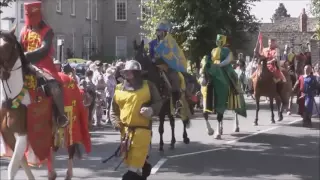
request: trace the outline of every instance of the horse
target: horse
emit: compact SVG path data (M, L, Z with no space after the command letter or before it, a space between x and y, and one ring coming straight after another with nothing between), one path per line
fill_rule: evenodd
M140 63L143 70L146 70L146 75L145 73L144 78L154 83L158 89L164 101L164 102L159 114L159 126L158 130L160 135L160 142L159 151L161 152L165 151L163 149L164 144L163 140L164 126L165 116L167 115L168 116L171 128L171 139L170 148L172 151L175 147L176 140L175 135L175 119L172 113L171 102L171 93L166 86L165 80L163 78L162 73L156 65L152 62L150 57L146 54L144 47L144 41L142 40L140 44L137 44L136 40L133 41L133 45L135 52L135 60L136 60ZM182 121L183 123L183 141L185 144L189 144L190 140L188 136L187 131L188 122L186 121Z
M261 96L265 96L269 98L270 107L271 113L271 123L273 124L275 123L274 114L274 109L273 102L275 98L276 102L276 103L278 111L278 120L279 122L283 120L283 108L288 106L289 102L289 98L291 94L292 84L290 76L286 68L284 68L284 63L286 62L281 62L280 68L287 81L283 83L283 84L280 91L278 90L277 92L277 86L274 80L274 75L268 70L267 65L267 59L263 57L261 57L258 62L258 69L257 69L255 77L253 77L253 81L254 95L256 103L256 115L254 123L255 126L259 125L258 124L258 116L260 108L260 98Z
M40 165L47 162L48 174L48 179L52 180L56 179L57 175L52 166L54 158L54 140L52 129L55 127L54 114L52 114L52 103L51 98L46 95L42 86L45 84L40 84L35 74L28 69L29 63L26 59L22 48L15 35L16 28L14 28L8 32L2 31L0 33L0 106L0 121L1 125L0 132L0 139L2 148L1 156L6 155L11 157L8 169L8 179L13 180L21 165L24 170L29 180L35 178L28 164L33 162L33 165ZM77 146L68 146L69 162L73 159ZM72 163L68 168L66 179L71 179L70 170L72 170Z
M215 140L216 139L220 139L223 134L223 113L215 111L213 106L214 102L215 93L214 92L214 84L210 83L211 84L206 84L206 86L202 86L201 88L201 92L203 99L203 116L206 122L206 127L208 135L210 136L214 135ZM216 131L214 131L210 123L209 122L209 114L214 112L216 115L217 113L217 118L218 122L217 124ZM238 115L234 110L234 132L240 132L238 116ZM208 79L208 76L212 76L210 77L213 78L215 77L212 75L210 75L206 72L204 72L204 73L206 77L203 77L199 79L200 82L204 80L204 79ZM201 63L202 68L204 68L205 64L206 58L204 58ZM241 93L239 96L243 96L240 99L244 97ZM241 104L241 106L246 106L244 105L246 104ZM242 102L244 103L244 99L242 99ZM240 83L238 80L238 84Z

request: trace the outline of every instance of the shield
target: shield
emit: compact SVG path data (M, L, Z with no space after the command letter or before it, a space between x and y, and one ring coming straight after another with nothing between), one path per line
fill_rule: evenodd
M51 98L45 97L43 97L40 102L34 102L29 105L28 104L27 117L28 140L35 154L38 158L41 161L45 160L49 156L53 141L52 124L52 102Z
M171 35L172 34L167 34L163 41L161 41L155 49L156 54L162 58L168 65L171 68L179 72L186 72L187 68L187 61L182 50L179 46L175 40Z

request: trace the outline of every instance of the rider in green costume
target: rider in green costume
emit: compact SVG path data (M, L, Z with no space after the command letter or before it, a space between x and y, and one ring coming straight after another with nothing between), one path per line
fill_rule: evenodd
M213 107L218 114L224 114L224 111L228 109L231 110L235 110L236 113L245 117L246 117L246 107L243 95L239 85L237 75L232 67L231 63L233 59L233 55L230 49L224 46L226 43L226 36L218 34L217 36L216 43L217 47L213 49L207 57L203 71L205 75L206 82L201 82L207 84L207 109L212 111ZM213 102L212 99L212 94L213 96Z

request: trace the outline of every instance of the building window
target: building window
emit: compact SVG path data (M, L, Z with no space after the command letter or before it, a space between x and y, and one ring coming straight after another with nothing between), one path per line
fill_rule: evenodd
M62 11L62 0L56 0L57 2L56 7L56 11L61 13Z
M91 38L89 37L84 37L84 43L83 58L86 58L84 59L89 60L90 58L90 50Z
M76 5L75 0L71 0L71 15L74 16L76 15Z
M56 59L60 60L62 63L65 63L61 61L65 60L64 59L64 36L62 35L57 35L56 42L57 45L56 50Z
M126 21L127 19L127 0L114 0L116 1L115 6L115 15L116 21Z
M97 22L98 18L98 0L94 0L95 2L95 19Z
M141 0L141 20L144 21L151 16L152 12L152 9L151 8L146 6L146 0Z
M87 0L87 14L86 18L89 19L91 18L91 0Z
M116 56L119 57L125 58L127 55L127 37L125 36L116 36Z
M22 4L24 3L20 4L20 21L24 21L24 4Z

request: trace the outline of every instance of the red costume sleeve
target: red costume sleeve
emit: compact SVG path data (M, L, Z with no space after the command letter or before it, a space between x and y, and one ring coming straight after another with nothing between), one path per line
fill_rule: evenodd
M78 114L77 112L77 114L80 125L80 131L82 135L82 142L84 146L87 153L90 153L91 151L91 141L90 134L88 128L88 118L89 114L88 110L84 107L83 102L83 100L80 89L76 86L75 89L77 96L76 98L77 102L77 106L76 106Z

